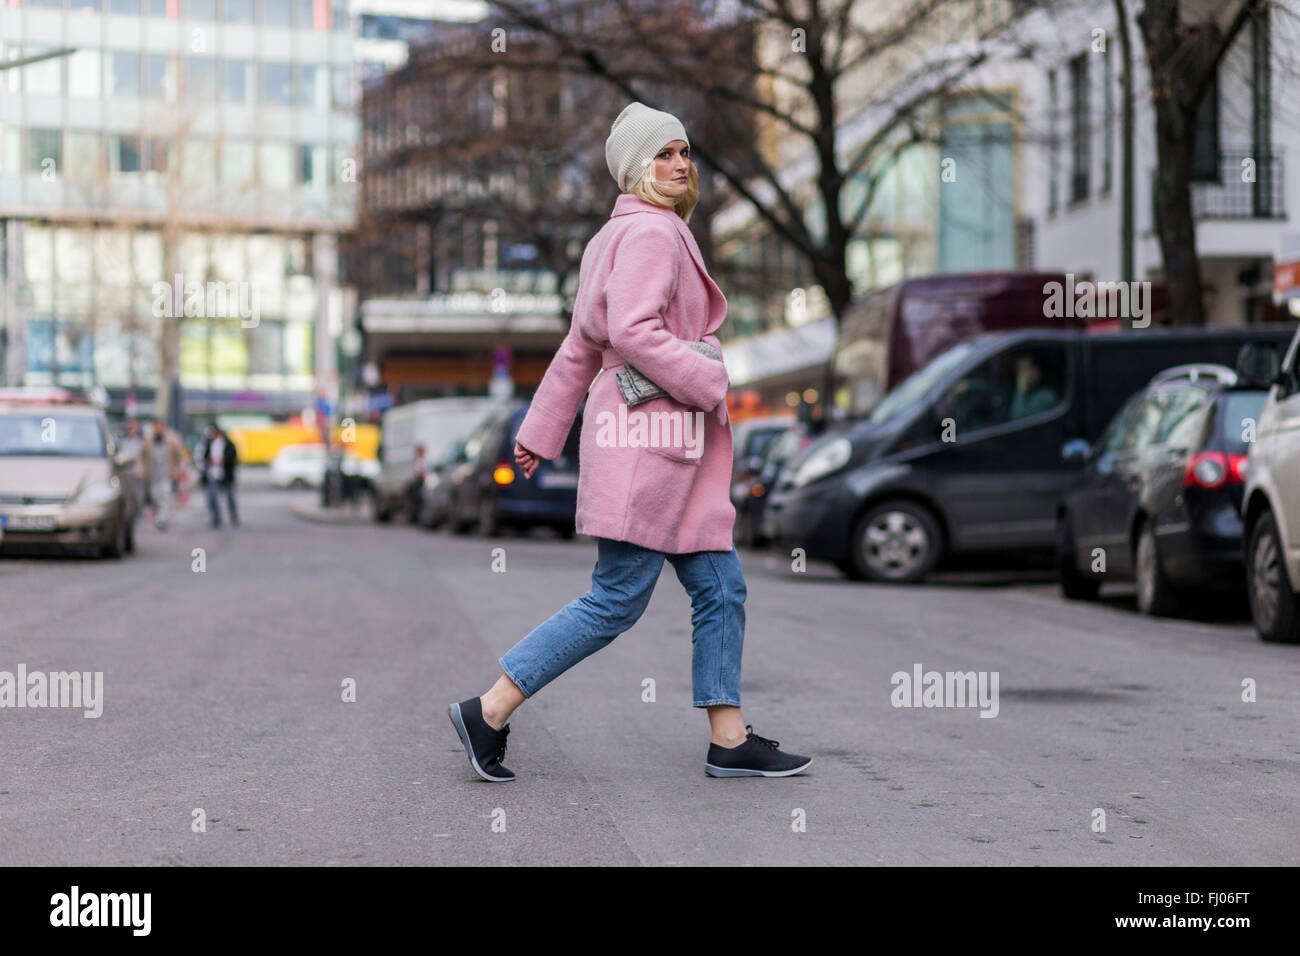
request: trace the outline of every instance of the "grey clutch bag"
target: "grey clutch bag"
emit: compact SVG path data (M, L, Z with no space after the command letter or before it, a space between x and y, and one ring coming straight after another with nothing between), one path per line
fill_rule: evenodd
M654 399L667 396L667 392L634 367L628 364L614 372L619 389L626 404L632 406ZM721 361L722 357L719 351L708 343L700 342L689 342L688 347L715 360Z

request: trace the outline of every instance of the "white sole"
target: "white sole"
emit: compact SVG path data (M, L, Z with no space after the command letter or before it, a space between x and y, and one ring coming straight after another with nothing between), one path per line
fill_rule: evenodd
M713 777L724 778L747 777L751 776L774 777L785 777L800 773L808 768L814 761L810 758L806 763L798 767L784 771L766 771L719 767L706 762L706 774Z

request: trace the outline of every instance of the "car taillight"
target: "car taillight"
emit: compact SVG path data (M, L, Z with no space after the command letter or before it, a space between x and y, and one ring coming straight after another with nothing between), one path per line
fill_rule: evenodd
M1189 459L1185 468L1184 481L1185 486L1193 486L1211 490L1222 487L1226 484L1240 484L1244 482L1249 457L1245 455L1226 455L1220 452L1206 451L1194 454Z
M494 470L493 477L496 484L501 485L510 485L514 480L514 470L506 461L500 461Z

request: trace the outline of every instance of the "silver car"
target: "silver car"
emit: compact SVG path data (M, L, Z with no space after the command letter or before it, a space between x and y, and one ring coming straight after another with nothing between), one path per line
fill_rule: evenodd
M134 549L135 496L131 492L134 461L119 460L103 410L91 404L25 400L9 392L0 395L0 548L32 544L81 550L92 549L106 557L117 558Z

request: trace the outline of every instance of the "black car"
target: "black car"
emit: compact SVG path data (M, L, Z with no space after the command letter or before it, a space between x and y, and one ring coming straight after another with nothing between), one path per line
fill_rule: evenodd
M462 462L443 472L441 480L449 482L447 506L451 531L464 534L472 530L491 537L507 526L524 529L539 525L552 527L566 538L574 537L578 475L578 457L583 411L580 407L563 449L554 460L541 460L531 478L526 480L514 460L515 439L530 405L521 399L490 415L465 442Z
M1081 484L1066 496L1057 518L1058 562L1062 592L1069 599L1095 599L1104 580L1135 580L1138 606L1143 613L1161 615L1176 612L1194 590L1244 589L1241 511L1245 470L1254 429L1268 393L1257 385L1238 387L1236 373L1222 365L1193 365L1171 369L1158 375L1124 405L1092 449L1083 443L1070 450L1087 461Z
M753 471L747 471L738 480L733 482L732 494L737 513L735 525L735 537L742 546L761 547L769 543L771 538L765 507L767 496L776 483L782 467L799 451L808 445L812 439L805 424L791 420L786 428L766 443L763 453L752 464Z
M1024 330L975 336L941 354L884 397L865 420L835 424L785 466L765 506L782 547L802 547L808 558L832 561L851 577L893 582L920 581L947 555L986 553L1052 555L1059 503L1080 478L1082 463L1063 454L1073 440L1095 441L1123 403L1163 368L1195 362L1231 365L1246 342L1289 343L1295 325L1259 325L1236 328L1152 328L1122 332Z

